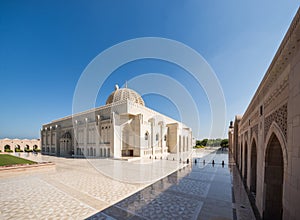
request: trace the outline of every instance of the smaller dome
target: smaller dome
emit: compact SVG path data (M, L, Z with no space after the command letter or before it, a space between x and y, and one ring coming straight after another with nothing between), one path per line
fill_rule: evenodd
M133 90L126 87L127 88L119 88L117 84L115 87L115 91L111 93L109 97L108 97L106 101L106 105L109 104L111 104L120 101L126 100L130 100L134 102L143 106L145 106L144 100L142 98L138 93Z

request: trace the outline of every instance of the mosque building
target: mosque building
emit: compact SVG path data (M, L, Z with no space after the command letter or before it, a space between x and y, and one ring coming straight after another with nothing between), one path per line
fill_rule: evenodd
M42 126L41 131L41 148L43 154L67 157L104 157L119 158L130 157L167 158L169 154L184 155L188 155L192 148L192 130L182 123L146 107L143 99L138 93L129 88L119 88L117 84L114 91L108 97L105 105L76 114L55 120Z

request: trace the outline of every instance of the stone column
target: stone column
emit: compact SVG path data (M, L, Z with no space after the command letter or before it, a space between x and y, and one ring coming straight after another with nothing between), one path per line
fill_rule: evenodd
M42 148L40 149L43 154L45 152L42 150L44 146L44 150L45 148L45 144L43 138L43 128L41 128L40 133L40 137L41 143L40 141L41 145L40 147ZM4 152L4 149L3 150Z
M177 156L177 157L178 162L181 158L182 154L182 134L181 134L182 132L180 127L182 126L178 126L177 129L177 153L178 151Z
M233 121L231 121L230 124L228 132L228 136L229 148L228 146L229 150L229 154L230 152L233 156L234 154L233 139Z
M110 119L111 124L110 122L111 126L110 124L111 127L110 132L111 132L110 136L110 140L108 141L110 141L111 155L111 156L115 158L115 150L116 150L114 146L115 144L115 137L114 133L115 125L115 112L111 112L110 117L111 121Z
M50 136L50 140L49 143L51 149L52 147L52 126L50 126L49 129Z
M49 146L48 140L48 136L47 127L45 127L45 133L44 131L45 137L45 152L49 154L48 148Z
M154 118L150 118L152 119L149 119L149 121L151 124L151 128L150 141L152 149L152 155L156 154L155 153L154 138L155 138L154 135L155 135L154 128L155 119Z
M115 114L115 112L112 112L112 129L113 135L112 133L113 139L113 146L114 150L113 152L114 158L120 158L122 155L122 129L120 125L118 124L120 123L119 121L120 119L118 114Z
M145 143L142 141L144 137L142 133L143 116L144 115L140 114L138 116L138 124L137 122L138 126L137 130L134 134L138 136L134 138L137 139L138 145L137 145L139 148L139 152L140 156L144 156L144 152L145 146L141 143Z
M84 147L83 145L84 151L84 155L86 155L87 150L88 136L88 118L85 118L85 122L84 137Z
M160 128L159 135L159 140L161 149L161 153L163 156L164 151L163 140L164 142L163 137L164 139L163 134L163 128L164 124L163 121L160 121L159 124Z
M74 155L77 155L77 149L79 146L79 134L78 127L79 123L78 120L75 120L74 123L74 127L75 125L74 130L74 145L73 143L74 149Z
M96 140L96 154L95 156L99 155L100 157L100 140L101 124L101 116L99 115L98 114L96 118L97 120L96 129L95 133L96 137L95 142Z

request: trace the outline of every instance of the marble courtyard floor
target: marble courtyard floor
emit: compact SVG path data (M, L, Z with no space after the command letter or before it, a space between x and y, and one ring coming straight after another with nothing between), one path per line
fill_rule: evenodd
M256 219L253 212L245 190L239 174L234 164L228 165L228 152L219 151L205 156L192 165L187 166L160 180L127 198L100 212L90 217L89 219L177 219L189 219L218 220L237 219L241 220L246 219ZM212 160L216 162L212 166ZM222 166L222 160L226 165ZM206 161L205 165L202 160Z
M0 219L84 219L127 197L140 190L164 176L168 175L178 169L178 165L176 161L158 160L152 160L146 159L134 162L106 159L82 159L60 158L56 157L23 153L18 155L27 159L39 162L51 162L55 163L55 167L43 170L31 168L27 171L11 172L0 172Z
M178 165L175 161L159 160L144 160L133 162L128 162L104 159L96 159L92 160L59 158L55 157L30 155L25 157L37 161L50 161L56 164L56 169L14 173L0 173L0 219L125 219L251 219L255 219L250 204L239 175L234 165L228 167L228 157L227 152L213 152L208 150L197 152L193 155L199 159L197 164L191 164L177 171ZM214 159L216 163L214 167L210 162ZM224 167L220 164L222 160L226 161ZM202 164L205 158L206 163Z

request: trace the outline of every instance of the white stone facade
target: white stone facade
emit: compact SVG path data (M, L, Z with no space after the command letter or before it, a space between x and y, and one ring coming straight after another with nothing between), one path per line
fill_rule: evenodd
M192 132L190 128L181 123L144 106L142 98L133 90L126 88L119 89L117 86L115 92L110 95L107 100L106 105L71 116L55 120L50 123L43 125L41 131L41 137L42 153L46 154L59 156L90 157L111 157L115 158L130 157L143 157L164 158L169 154L175 153L178 155L186 155L192 150ZM182 159L187 157L183 156Z
M246 186L255 199L255 203L259 213L263 219L299 219L300 213L299 205L300 197L300 22L300 9L296 15L275 56L268 70L256 92L251 102L243 116L236 116L234 126L230 126L229 135L230 150L245 182Z
M13 139L3 138L5 139L0 139L0 148L1 152L4 152L6 148L7 149L14 151L16 151L17 147L20 150L24 151L25 149L30 150L31 150L41 149L40 140L38 139Z

